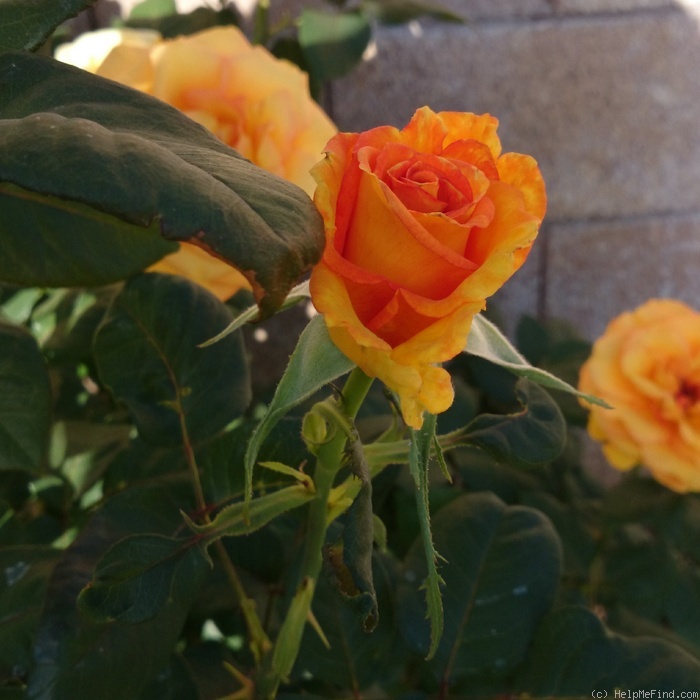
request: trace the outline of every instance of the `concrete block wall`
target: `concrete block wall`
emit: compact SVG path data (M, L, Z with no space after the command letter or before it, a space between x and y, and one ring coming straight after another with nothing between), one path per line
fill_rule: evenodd
M548 187L549 208L540 238L528 262L494 300L512 324L522 312L569 319L590 339L600 334L611 317L654 296L672 296L700 306L700 24L692 6L661 0L588 0L511 2L452 0L453 10L465 9L473 21L467 26L427 23L418 26L380 29L376 35L376 54L355 73L332 87L333 113L341 129L360 130L381 123L403 124L418 106L492 113L500 119L504 149L529 153L538 159Z

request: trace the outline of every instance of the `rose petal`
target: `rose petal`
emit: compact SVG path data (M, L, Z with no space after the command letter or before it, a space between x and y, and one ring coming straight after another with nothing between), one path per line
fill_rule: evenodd
M454 142L471 139L487 146L494 160L500 157L502 148L500 140L497 135L498 119L488 114L479 115L457 112L441 112L437 115L446 129L447 133L443 143L445 149Z

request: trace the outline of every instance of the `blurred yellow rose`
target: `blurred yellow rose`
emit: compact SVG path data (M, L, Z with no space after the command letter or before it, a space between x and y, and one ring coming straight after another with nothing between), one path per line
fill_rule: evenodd
M238 28L229 25L166 41L151 32L128 30L111 30L83 35L72 44L62 46L56 57L150 94L179 109L257 165L294 183L312 195L315 184L308 170L320 160L325 145L336 132L335 126L309 94L307 75L291 63L276 58L261 46L252 46ZM245 278L232 267L190 244L181 244L180 250L158 262L151 270L181 274L201 284L223 300L243 287L249 286Z
M614 467L624 471L636 465L644 465L659 482L678 492L700 491L700 314L683 303L674 300L652 299L633 311L624 313L613 320L593 347L592 355L582 367L579 386L581 391L599 396L614 407L610 410L592 405L588 425L589 434L601 443L606 457Z

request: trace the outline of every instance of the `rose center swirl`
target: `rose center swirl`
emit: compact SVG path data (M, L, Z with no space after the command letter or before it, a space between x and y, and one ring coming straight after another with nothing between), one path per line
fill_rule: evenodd
M687 412L694 408L700 399L700 385L685 379L682 379L679 386L674 395L674 399L677 405L685 412Z

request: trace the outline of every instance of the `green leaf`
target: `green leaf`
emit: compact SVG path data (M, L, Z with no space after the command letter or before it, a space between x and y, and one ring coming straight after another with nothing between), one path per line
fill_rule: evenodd
M677 696L680 691L696 691L700 685L700 663L679 647L661 640L647 637L628 638L609 632L592 612L582 608L571 607L557 611L544 620L535 637L526 663L516 682L517 691L536 697L567 696L590 696L591 690L607 691L609 697L614 697L614 690L622 688L631 691L675 691Z
M96 622L110 622L116 620L133 624L153 618L170 601L175 577L204 565L206 558L203 550L192 541L155 534L138 534L126 538L113 545L100 560L90 583L82 590L78 599L78 608Z
M0 470L22 469L36 472L42 464L48 441L51 416L51 391L48 374L40 351L34 338L22 328L0 322Z
M0 549L0 571L4 572L0 580L0 678L5 678L9 675L24 676L31 664L31 650L44 600L44 595L50 574L60 555L60 551L50 547L25 545Z
M349 688L366 688L377 680L380 684L387 676L389 668L397 668L407 654L398 637L398 625L395 593L398 581L398 567L393 559L375 552L372 561L373 576L379 608L381 612L376 628L369 634L358 624L357 611L339 592L336 583L330 576L322 575L319 579L314 596L312 611L330 645L327 649L311 625L306 626L293 675L303 678L306 674L336 687Z
M313 317L301 335L285 372L279 383L265 415L251 436L245 455L246 493L247 498L252 494L252 482L254 465L263 442L280 419L291 409L334 380L350 371L355 366L333 343L329 336L324 318L320 314Z
M405 23L423 17L428 17L439 20L449 22L463 23L465 18L458 15L439 3L426 0L365 0L364 4L367 12L381 22L387 24L396 24Z
M211 335L211 329L227 324L231 317L229 309L205 289L185 279L170 275L144 274L129 280L115 300L95 338L95 359L102 379L116 397L127 405L143 439L166 447L183 441L181 426L184 421L190 440L198 441L213 436L243 412L250 400L248 368L240 335L231 335L217 345L203 349L197 345Z
M19 0L1 0L0 5L0 52L15 49L22 49L33 50L40 46L60 24L94 3L94 0Z
M128 276L172 249L170 245L155 250L152 240L156 227L167 241L190 241L239 268L249 279L263 314L270 313L283 301L292 285L320 256L324 240L320 215L302 189L250 163L179 111L151 97L51 59L18 52L0 54L0 180L37 195L24 201L26 226L16 204L7 211L6 196L0 202L0 222L10 215L16 225L10 236L4 236L4 253L0 260L0 279L22 284L48 284L66 286L83 283L85 261L84 238L74 233L92 225L96 238L91 245L101 253L92 259L94 283L106 283ZM41 282L33 268L42 269L56 250L62 250L61 276ZM93 222L107 216L123 223L115 239L115 224L100 232ZM60 199L66 211L53 225L44 208L57 206ZM39 231L29 253L27 244L18 242ZM138 232L150 253L139 251ZM113 264L118 257L127 258L119 270ZM47 222L37 228L36 219Z
M697 494L680 494L672 492L651 480L639 478L628 478L608 493L605 503L604 518L615 523L600 552L604 575L601 590L602 603L613 609L621 606L680 635L697 649L700 649L700 566L697 555L700 538L700 499Z
M421 586L425 589L427 616L430 623L430 644L426 658L431 659L435 655L441 640L444 629L444 613L440 585L445 583L437 568L438 558L444 559L437 551L434 544L430 521L428 470L431 450L435 437L436 417L428 413L420 430L410 430L409 467L415 483L416 504L420 530L420 538L425 559L424 568L428 571Z
M610 408L604 401L596 397L582 393L567 383L544 370L534 367L512 346L508 340L495 325L486 319L482 314L478 314L473 321L465 352L487 360L512 372L518 376L523 377L543 386L573 394L591 403Z
M371 37L371 27L365 15L358 11L350 11L339 13L332 13L310 9L304 9L299 18L299 41L307 64L314 79L323 82L339 78L347 74L359 63Z
M129 19L145 19L156 18L171 14L177 14L177 6L175 0L144 0L133 7L129 15Z
M520 378L515 387L515 393L521 408L520 412L505 415L481 414L463 429L463 442L477 446L487 451L497 458L513 463L527 465L547 463L555 459L563 450L566 440L566 424L559 408L547 392L525 378Z
M192 507L187 486L180 493L165 482L149 488L127 490L108 501L84 527L74 543L63 552L50 580L34 649L34 665L29 674L27 697L31 700L121 700L139 697L139 693L167 666L174 647L182 632L183 624L210 571L203 559L183 560L173 581L170 602L154 617L136 625L119 621L96 623L78 612L76 604L79 593L91 580L95 566L109 548L124 538L145 533L173 538L182 533L182 509Z
M470 494L460 496L439 510L433 519L433 532L436 545L446 559L440 570L445 583L443 594L445 627L442 640L430 665L432 672L445 686L463 683L478 677L506 677L522 662L539 621L551 607L559 582L561 554L558 537L549 521L538 511L520 506L508 506L491 494ZM425 576L425 563L420 538L412 546L404 563L403 582L399 595L403 610L402 622L407 641L421 653L425 648L427 632L422 613L424 609L413 584Z

